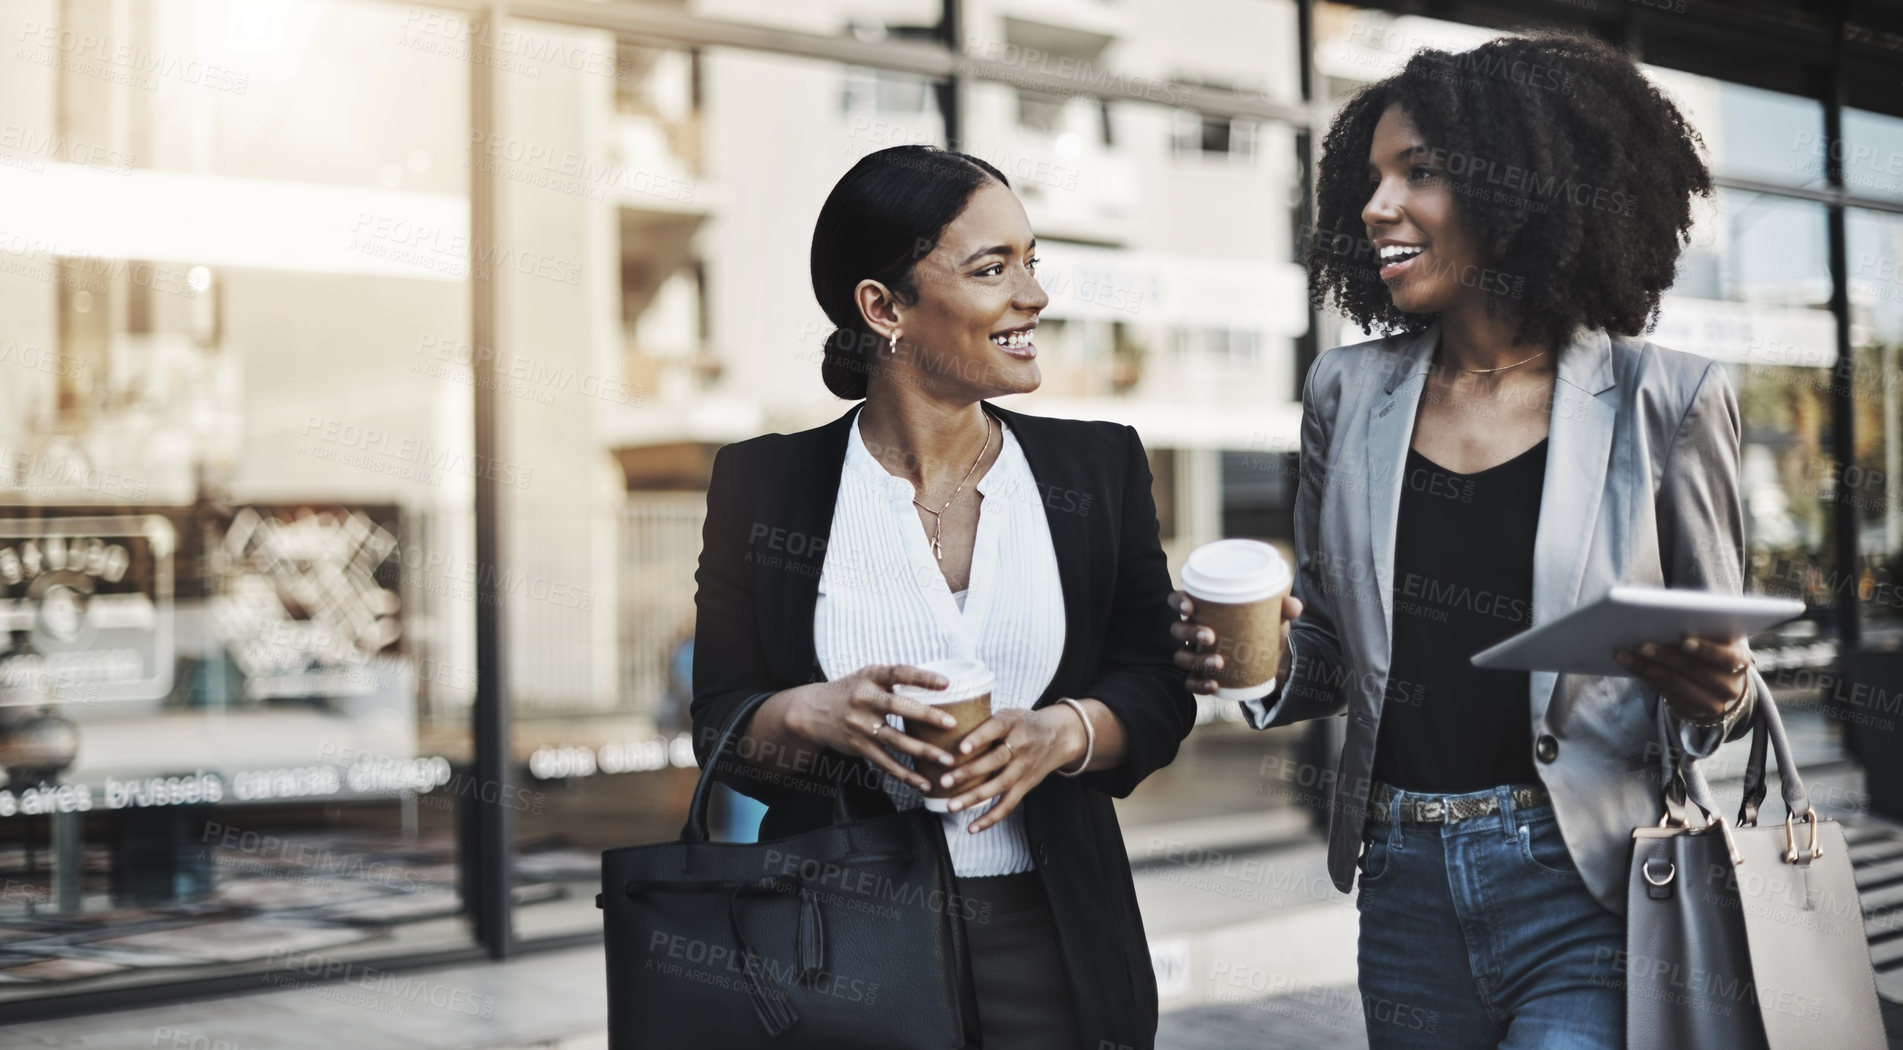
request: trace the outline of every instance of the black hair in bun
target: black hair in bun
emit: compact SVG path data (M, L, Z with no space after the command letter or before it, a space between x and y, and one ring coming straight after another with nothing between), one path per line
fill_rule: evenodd
M867 327L856 301L855 289L866 278L881 282L904 302L916 301L915 264L935 248L943 230L960 214L977 188L992 180L1008 186L1006 176L981 158L924 145L902 145L867 154L837 182L818 215L810 255L811 278L816 300L837 328L826 340L821 375L829 390L845 400L865 398L872 360L888 343Z

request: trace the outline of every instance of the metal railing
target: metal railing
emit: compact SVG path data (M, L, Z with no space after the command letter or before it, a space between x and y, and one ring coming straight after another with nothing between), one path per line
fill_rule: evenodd
M701 530L705 512L705 493L696 492L632 492L620 512L616 554L620 710L665 721L671 720L665 703L670 689L670 661L679 645L691 637L694 620L694 575L701 546Z

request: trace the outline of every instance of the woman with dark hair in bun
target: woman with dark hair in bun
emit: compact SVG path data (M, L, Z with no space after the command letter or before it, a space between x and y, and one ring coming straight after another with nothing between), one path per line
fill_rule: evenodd
M1692 197L1711 192L1698 138L1673 103L1616 48L1572 36L1502 37L1460 54L1428 50L1346 102L1327 133L1317 179L1318 216L1308 258L1312 295L1385 337L1321 353L1306 376L1295 523L1297 572L1276 692L1243 708L1257 728L1345 714L1347 735L1335 774L1328 865L1338 888L1358 890L1360 988L1372 1048L1616 1048L1624 1045L1626 876L1632 828L1659 820L1665 745L1701 756L1749 729L1756 704L1774 702L1742 639L1690 637L1617 655L1628 677L1474 668L1470 655L1629 583L1739 593L1744 577L1738 407L1724 366L1644 339L1692 222ZM1207 693L1221 661L1206 627L1178 625L1191 690Z
M1153 1047L1158 995L1113 801L1172 758L1194 721L1194 704L1172 662L1170 588L1143 445L1129 426L1018 415L987 399L1035 390L1041 381L1032 334L1048 300L1035 275L1035 240L1021 204L999 171L978 158L919 145L871 153L841 179L820 211L810 255L814 294L838 329L827 341L822 376L833 393L862 402L821 428L723 447L714 461L700 566L692 718L703 749L737 705L766 693L722 778L770 807L760 834L773 839L830 823L833 783L815 770L863 769L840 783L866 808L916 808L928 783L914 766L922 758L957 767L936 788L952 792L943 827L968 935L983 1046L1042 1050ZM942 659L977 660L993 673L992 712L954 757L902 733L902 719L935 720L932 708L894 693L894 686L944 687L945 679L918 666Z

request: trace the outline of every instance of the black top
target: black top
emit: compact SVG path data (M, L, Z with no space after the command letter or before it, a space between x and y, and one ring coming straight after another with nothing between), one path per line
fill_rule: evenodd
M1449 472L1410 448L1400 501L1394 557L1392 651L1374 764L1375 779L1411 791L1448 794L1472 792L1507 783L1535 783L1528 672L1475 668L1471 655L1532 626L1533 556L1546 463L1546 439L1513 459L1473 475Z
M1149 773L1171 762L1195 721L1196 705L1173 661L1171 580L1160 539L1147 456L1137 433L1127 426L1024 415L985 405L1014 432L1043 497L1062 586L1067 629L1056 672L1036 708L1064 697L1092 697L1111 709L1124 728L1128 751L1121 765L1072 778L1048 776L1023 798L1024 830L1047 896L1084 1049L1110 1045L1153 1050L1158 1020L1158 992L1124 843L1111 798L1127 796ZM855 408L830 424L791 435L770 435L723 447L714 459L699 567L692 709L697 757L704 763L720 726L749 695L821 681L813 633L817 591ZM859 757L825 749L820 754L754 755L767 769L726 762L718 777L770 806L760 831L763 842L832 825L835 776L841 779L856 816L892 811L891 803Z

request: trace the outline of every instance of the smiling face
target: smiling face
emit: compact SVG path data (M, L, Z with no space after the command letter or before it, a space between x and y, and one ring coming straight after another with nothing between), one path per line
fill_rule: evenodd
M1485 310L1484 262L1478 245L1461 224L1455 197L1445 177L1441 159L1429 149L1398 103L1388 106L1374 129L1367 163L1371 194L1361 213L1367 233L1380 257L1380 276L1397 308L1408 313L1435 314L1477 306Z
M918 373L918 380L937 391L973 400L1035 390L1042 381L1032 332L1049 299L1036 278L1035 238L1021 202L1008 187L991 180L974 191L963 211L944 229L935 248L915 266L916 302L898 308L897 321L902 333L898 357Z

